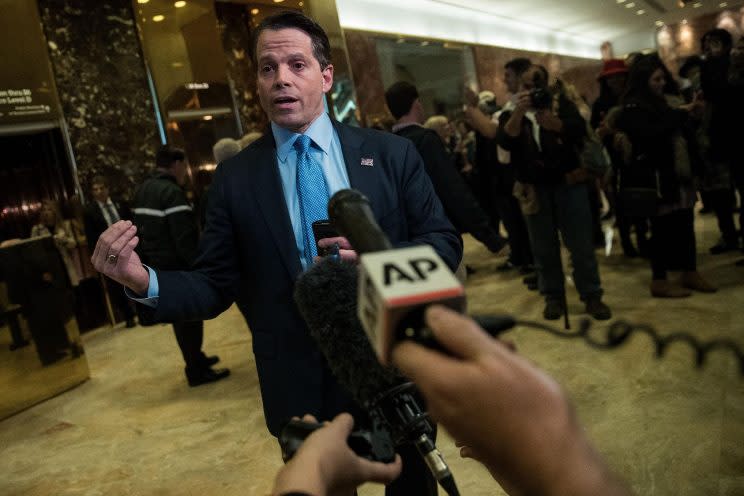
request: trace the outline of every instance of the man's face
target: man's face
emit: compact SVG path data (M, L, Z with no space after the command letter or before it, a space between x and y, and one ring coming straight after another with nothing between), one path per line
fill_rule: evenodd
M329 64L326 68L321 69L319 63L313 54L311 38L303 31L291 28L276 30L265 30L260 34L257 44L258 76L258 91L261 104L271 121L282 127L298 133L304 132L315 119L324 112L323 95L330 90L333 82L333 66Z
M177 182L181 186L185 186L188 175L188 165L186 160L179 160L174 162L171 170Z
M704 42L703 50L706 56L714 58L718 58L724 56L724 46L722 42L717 38L709 37Z
M107 201L109 196L109 190L105 184L96 183L92 185L91 191L92 195L96 201L103 203Z
M649 80L649 88L655 95L663 97L664 93L664 89L666 82L664 73L661 69L657 69L651 76Z
M504 75L504 81L508 91L511 93L515 93L519 90L520 80L516 73L511 69L506 69Z

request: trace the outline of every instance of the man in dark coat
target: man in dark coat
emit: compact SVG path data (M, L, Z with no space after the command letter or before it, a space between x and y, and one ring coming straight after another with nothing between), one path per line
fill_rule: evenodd
M387 133L347 126L331 120L324 108L324 97L334 84L328 37L317 23L297 12L285 12L265 18L254 31L254 55L260 101L271 122L271 131L217 168L209 193L206 224L196 260L189 271L147 270L133 250L138 244L136 227L123 222L113 226L100 238L93 257L94 266L146 298L141 299L157 320L214 318L236 301L250 326L267 427L276 437L289 419L309 413L324 422L341 412L356 410L348 392L338 384L309 332L293 300L294 283L300 273L312 264L318 250L308 225L328 215L322 211L333 192L350 187L360 190L370 201L373 215L394 246L431 245L452 270L459 265L462 255L462 241L446 216L426 174L419 154L409 141ZM400 448L405 467L400 478L387 487L388 494L436 495L436 484L413 446ZM321 244L339 242L341 258L355 261L356 253L346 238L330 238Z
M396 120L392 130L396 134L412 141L423 159L425 169L431 180L437 195L441 200L448 217L459 231L470 233L493 253L499 253L506 246L506 241L491 227L489 218L483 210L458 171L440 136L434 130L423 127L424 111L415 86L407 82L397 82L387 89L385 94L387 105Z
M141 241L139 251L142 261L163 270L183 270L188 268L195 258L198 244L198 232L194 213L182 188L187 178L187 167L186 156L182 150L165 145L160 148L156 156L157 169L154 174L141 185L134 197L134 222L138 229ZM215 356L207 356L202 352L203 336L203 321L195 319L180 319L176 316L171 319L175 335L185 363L185 374L189 385L193 387L223 379L229 375L229 369L214 369L210 367L220 360Z
M91 192L92 200L86 206L84 212L84 219L86 239L91 253L94 251L95 245L100 235L109 227L120 220L132 220L131 211L125 203L111 198L106 178L102 176L95 176L91 181ZM131 303L126 297L122 285L106 277L105 282L112 305L124 316L127 329L135 326L135 313Z

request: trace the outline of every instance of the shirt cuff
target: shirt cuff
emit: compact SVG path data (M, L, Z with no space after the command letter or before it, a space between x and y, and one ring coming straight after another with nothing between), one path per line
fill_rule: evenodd
M148 266L143 264L144 267L147 268L149 275L149 284L146 297L142 297L136 294L129 289L125 287L124 290L127 297L134 301L153 308L157 307L159 299L159 287L156 272Z

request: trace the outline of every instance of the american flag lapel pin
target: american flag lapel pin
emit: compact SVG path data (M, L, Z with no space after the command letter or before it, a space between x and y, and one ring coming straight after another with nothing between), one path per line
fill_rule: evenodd
M361 158L361 165L364 166L373 167L373 159L371 158Z

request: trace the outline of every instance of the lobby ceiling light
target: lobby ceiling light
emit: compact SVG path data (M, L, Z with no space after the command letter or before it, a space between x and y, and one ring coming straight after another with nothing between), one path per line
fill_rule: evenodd
M643 15L647 12L643 9L640 9L636 11L636 14L640 16L641 15Z
M181 8L186 6L186 1L182 0L179 0L175 2L174 5L176 8Z
M625 7L629 9L633 8L637 5L633 2L631 2L626 4L625 3Z
M626 0L616 0L617 3L620 4L624 3Z
M275 4L276 3L281 3L285 0L273 0Z
M258 8L255 8L251 9L250 13L255 16L256 15L258 15L260 11Z
M145 4L149 2L149 0L137 0L137 3L140 4Z
M664 26L664 22L660 20L656 20L658 21L655 21L655 25L658 27L660 27Z
M728 6L728 2L724 2L726 1L719 3L719 7L722 7L723 8Z
M160 22L164 20L165 18L165 16L163 15L158 14L158 15L153 16L152 20L155 22Z
M209 121L213 119L213 116L211 115L205 115L202 120Z

